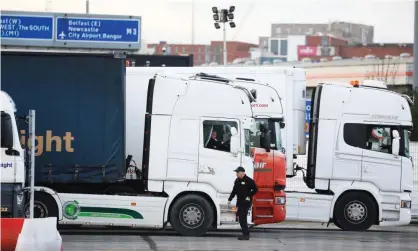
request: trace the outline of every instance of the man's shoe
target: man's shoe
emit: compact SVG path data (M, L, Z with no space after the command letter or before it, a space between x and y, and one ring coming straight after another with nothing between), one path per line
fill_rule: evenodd
M249 240L249 236L241 236L237 238L239 239L237 240Z

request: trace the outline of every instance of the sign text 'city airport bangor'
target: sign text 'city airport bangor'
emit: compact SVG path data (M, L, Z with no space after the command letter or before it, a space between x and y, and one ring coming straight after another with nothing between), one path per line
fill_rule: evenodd
M1 11L1 33L2 45L54 47L69 48L104 49L139 50L141 41L141 17L105 15L75 14L29 12Z
M57 32L56 37L57 41L70 41L93 42L125 43L138 43L140 39L139 36L140 20L122 20L100 19L74 18L65 18L57 17Z

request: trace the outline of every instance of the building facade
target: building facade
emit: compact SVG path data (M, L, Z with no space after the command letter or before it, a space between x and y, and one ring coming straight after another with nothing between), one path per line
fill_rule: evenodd
M199 65L213 63L223 64L223 41L211 41L210 45L198 44L169 44L164 41L162 41L157 44L148 44L148 48L154 48L155 54L166 55L186 55L193 54L194 58L194 65ZM250 52L251 48L256 48L259 46L255 44L233 41L227 41L227 62L232 63L235 59L240 58L246 58L250 57Z
M292 24L288 23L272 24L271 27L271 37L284 37L292 35L327 35L339 38L347 41L351 44L357 44L355 43L366 44L373 43L374 31L374 27L362 24L351 23L347 22L333 22L326 24L307 24L309 23L301 24Z

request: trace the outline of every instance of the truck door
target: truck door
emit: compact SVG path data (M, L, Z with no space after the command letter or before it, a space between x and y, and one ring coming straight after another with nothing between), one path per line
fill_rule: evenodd
M238 126L240 125L239 120L235 119L218 118L204 117L206 118L201 118L199 148L198 182L209 184L215 188L219 193L228 194L231 192L234 182L236 178L233 170L237 167L241 165L242 153L240 152L235 154L230 152L230 141L231 135L230 131L231 127L235 127L237 129L239 138L242 139L241 131Z
M16 165L16 156L20 155L20 152L14 149L17 141L15 135L16 129L13 125L13 120L14 118L12 113L1 111L1 154L0 158L1 162L0 164L1 174L1 195L2 199L1 204L1 213L2 217L9 217L18 216L13 215L15 203L15 184L19 182L23 183L23 176L19 181L16 177L16 173L19 171L15 169L19 167L23 169L23 165L19 166ZM22 171L18 173L22 175Z
M400 192L401 174L401 164L402 166L401 156L392 154L392 131L400 127L397 127L386 125L365 125L366 129L366 144L363 150L362 165L362 181L371 183L377 186L381 190L387 192Z

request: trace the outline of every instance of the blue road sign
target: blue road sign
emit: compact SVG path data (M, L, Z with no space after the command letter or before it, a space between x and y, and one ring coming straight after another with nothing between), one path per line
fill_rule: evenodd
M99 42L104 43L118 44L119 43L140 43L140 19L117 19L95 18L81 18L61 17L57 17L56 22L57 27L55 37L56 41L61 42L72 42L95 43Z
M306 137L309 137L309 127L311 119L311 114L310 116L311 108L311 101L310 99L306 99L306 107L305 124L305 129Z
M6 44L8 39L19 40L43 40L52 41L54 32L54 16L45 16L15 15L1 15L1 39L6 40Z

